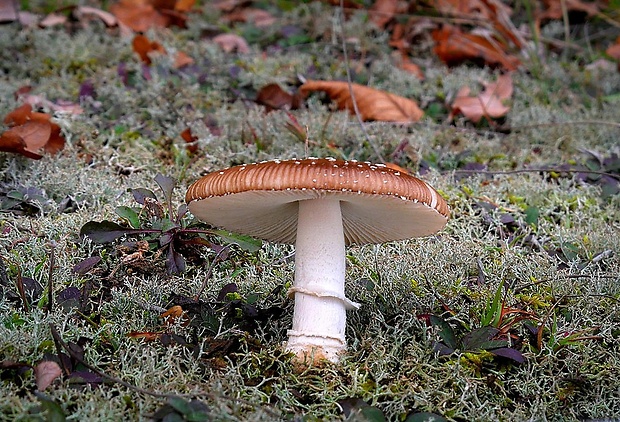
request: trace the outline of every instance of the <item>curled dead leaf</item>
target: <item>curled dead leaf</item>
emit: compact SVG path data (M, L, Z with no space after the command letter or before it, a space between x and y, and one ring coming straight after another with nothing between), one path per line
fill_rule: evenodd
M188 325L190 321L188 316L180 305L175 305L170 308L165 312L160 315L160 318L164 319L164 323L167 325L171 325L175 324L178 319L183 318L183 326Z
M332 81L317 81L309 80L298 89L304 95L312 91L322 91L327 93L331 99L335 101L340 109L345 109L355 114L355 109L351 94L352 90L355 101L362 120L369 121L380 121L404 123L418 122L424 114L415 101L390 93L358 84L352 84L350 89L348 82Z

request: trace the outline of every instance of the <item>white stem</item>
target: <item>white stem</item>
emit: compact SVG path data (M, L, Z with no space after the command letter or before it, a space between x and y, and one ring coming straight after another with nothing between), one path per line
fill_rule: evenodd
M345 247L340 202L336 199L324 197L316 199L300 201L296 242L295 275L294 287L289 292L295 294L295 303L292 329L288 331L289 338L287 348L297 354L298 358L326 358L332 361L337 361L340 353L346 349L345 331L346 323L346 309L359 306L345 299L344 287L345 277Z

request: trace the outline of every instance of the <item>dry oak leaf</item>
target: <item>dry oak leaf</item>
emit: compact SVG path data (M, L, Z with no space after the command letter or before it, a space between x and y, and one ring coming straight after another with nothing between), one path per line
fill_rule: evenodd
M58 363L51 361L42 361L34 367L35 380L38 390L41 391L45 390L54 380L62 375L62 371Z
M509 71L514 70L521 65L517 57L510 55L505 52L506 46L490 35L489 36L470 33L463 33L459 28L449 25L444 25L441 29L433 30L432 36L436 44L434 50L438 57L448 65L457 65L467 60L483 60L487 65L496 66L498 65Z
M424 114L415 101L390 93L358 84L350 84L362 121L380 121L404 123L418 122ZM346 109L355 114L355 109L351 95L349 83L339 81L319 81L308 80L299 89L303 95L313 91L325 91L331 99L335 101L340 109Z
M110 12L115 15L120 22L136 32L144 32L153 27L167 27L171 25L176 25L180 27L184 27L187 19L184 13L190 9L196 1L192 0L120 0L110 6Z
M504 37L513 43L519 48L523 48L526 42L521 34L511 20L512 9L500 0L436 0L433 4L437 11L443 14L449 15L454 17L476 19L491 23L494 28Z
M146 36L138 34L134 38L132 42L133 49L140 57L143 62L147 65L151 65L151 54L166 54L165 48L159 43L155 41L150 41Z
M556 20L563 20L564 9L569 12L574 11L583 13L590 17L600 14L600 11L597 2L587 2L579 0L547 0L543 2L546 7L544 11L537 16L537 21Z
M186 142L186 148L187 150L190 154L194 154L198 152L198 142L199 138L197 136L193 135L190 128L187 128L181 132L180 135L182 139Z
M4 123L12 127L0 135L0 151L18 153L33 159L39 159L43 156L39 153L41 149L51 154L55 154L64 148L65 140L61 133L61 128L57 124L50 121L51 116L45 113L33 112L30 104L24 104L11 112L4 118Z
M178 51L175 57L173 66L175 69L179 69L186 66L194 64L194 59L184 52L182 51Z
M374 4L371 7L369 13L369 18L378 28L383 29L392 19L398 10L399 0L376 0Z
M246 40L242 37L238 35L226 33L215 36L212 40L219 45L222 50L227 53L232 52L236 50L238 53L245 54L250 52L249 46Z
M607 48L606 53L609 56L618 62L617 65L619 72L620 70L620 38L619 36L616 40L615 44L614 44Z
M289 109L294 108L293 103L294 99L293 95L287 92L276 83L272 83L264 86L258 91L255 101L259 104L265 106L267 111L269 112L276 109Z
M497 81L492 83L484 83L485 89L477 96L470 96L470 88L466 86L460 89L452 105L451 116L460 113L473 122L478 123L483 116L488 119L501 117L506 115L510 108L503 103L512 96L513 90L513 84L510 74L506 74L498 77Z
M271 26L278 20L265 10L255 8L245 7L236 9L224 16L227 21L233 23L235 22L250 23L259 28Z

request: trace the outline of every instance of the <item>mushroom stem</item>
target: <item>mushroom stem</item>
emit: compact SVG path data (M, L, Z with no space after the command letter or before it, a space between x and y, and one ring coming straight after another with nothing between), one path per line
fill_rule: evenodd
M287 350L294 351L300 360L325 358L331 361L337 361L340 353L346 349L345 331L346 323L346 309L360 306L347 300L344 293L345 271L345 245L340 201L336 198L323 197L299 201L299 208L296 240L295 277L294 287L288 292L295 294L295 302L292 329L288 331L288 337Z

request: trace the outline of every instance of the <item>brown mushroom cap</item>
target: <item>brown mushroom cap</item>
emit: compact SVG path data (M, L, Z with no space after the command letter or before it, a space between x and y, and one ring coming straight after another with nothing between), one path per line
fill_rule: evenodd
M449 209L444 199L429 185L416 177L392 169L382 164L342 160L309 158L305 159L277 160L237 166L208 174L191 185L185 197L191 212L198 218L214 226L274 242L295 243L296 236L298 201L320 198L337 198L341 204L345 240L346 244L379 243L429 235L438 231L446 224L449 214Z

